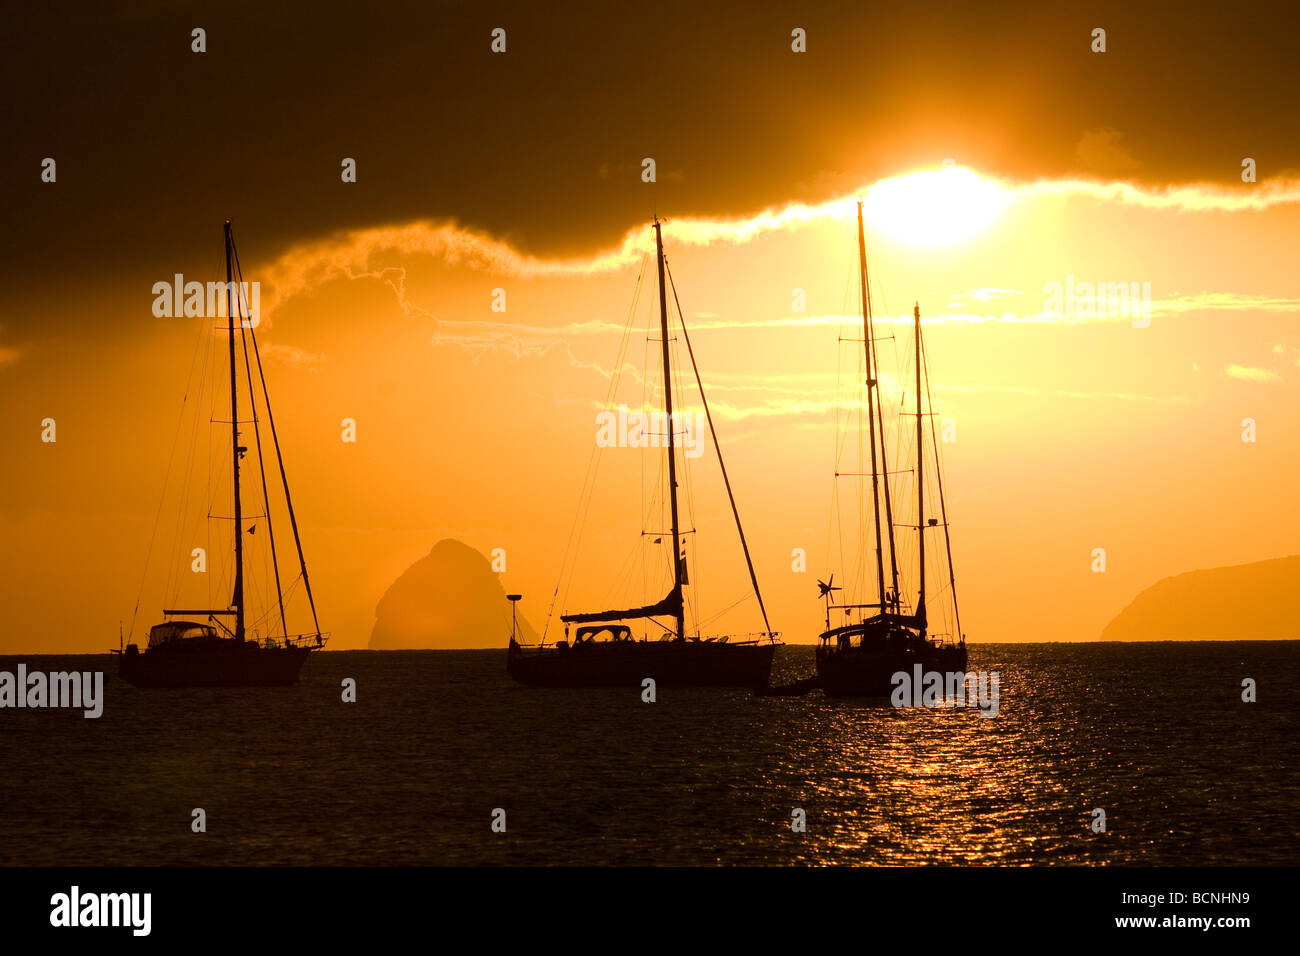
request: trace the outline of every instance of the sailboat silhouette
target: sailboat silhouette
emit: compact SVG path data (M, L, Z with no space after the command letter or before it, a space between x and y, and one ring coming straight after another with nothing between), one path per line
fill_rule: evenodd
M320 631L312 592L259 353L253 323L242 320L243 304L232 280L238 261L230 220L224 224L228 336L234 580L230 606L221 608L163 610L166 620L151 627L147 648L142 652L136 643L128 644L119 656L119 675L134 686L149 687L284 685L295 683L310 652L323 646L327 636ZM241 462L247 457L248 447L240 443L239 361L237 347L237 329L252 415L259 473L274 580L272 584L281 632L260 641L247 637L247 591L244 536L256 534L257 522L245 528L241 492ZM270 428L304 588L311 610L313 629L307 633L289 636L285 611L285 591L282 586L264 464L256 395L252 388L254 368L262 386L262 409Z
M826 622L816 652L816 668L821 687L828 696L882 696L890 693L895 673L912 673L916 664L928 672L964 671L968 657L957 611L946 508L936 446L935 469L941 507L956 635L945 638L930 635L926 604L926 531L937 526L939 521L925 517L924 418L922 407L924 356L919 305L914 310L916 433L915 461L917 556L917 599L910 611L905 609L900 587L893 506L890 491L883 416L879 394L878 359L870 297L862 206L859 201L857 213L859 262L866 370L866 414L871 445L871 483L876 601L864 603L836 603L832 598L833 576L824 584L819 581L819 596L825 600ZM832 613L840 614L846 622L832 627ZM855 612L863 616L852 621Z
M512 633L507 662L508 673L522 684L537 686L638 686L648 677L663 685L733 685L759 687L767 683L777 641L770 627L725 467L718 456L753 587L764 621L765 633L755 640L704 639L686 634L683 587L689 583L678 507L676 450L673 424L672 375L662 223L654 218L659 290L659 310L667 432L668 496L670 502L673 584L660 601L640 607L565 614L560 618L566 626L566 638L548 647L524 647ZM626 620L670 618L673 625L660 640L634 639ZM681 327L689 352L690 346L683 318ZM706 398L702 400L713 432ZM579 625L570 636L569 625Z

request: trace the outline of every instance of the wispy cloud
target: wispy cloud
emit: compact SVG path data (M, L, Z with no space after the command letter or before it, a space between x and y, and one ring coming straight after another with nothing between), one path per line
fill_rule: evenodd
M269 316L284 301L334 279L371 279L389 283L407 308L418 314L430 314L411 306L405 294L405 272L393 260L409 256L507 277L579 277L619 271L642 261L649 250L650 236L645 226L632 227L614 247L583 257L552 259L522 253L508 243L451 222L420 221L352 231L295 247L260 272L270 292L262 314ZM1202 183L1155 188L1126 182L1071 179L1022 183L996 182L1010 201L1048 196L1090 198L1098 201L1193 213L1255 211L1288 204L1300 204L1300 180L1278 180L1236 189ZM873 190L889 191L889 179L820 204L792 203L744 217L725 219L688 217L672 220L672 238L677 245L706 246L718 243L743 244L767 234L798 229L817 222L849 219L855 212L855 195L862 194L870 205ZM974 290L992 293L1015 290Z
M1231 378L1243 381L1264 384L1280 381L1282 377L1272 370L1256 367L1250 367L1233 364L1226 367L1223 373Z
M569 346L583 339L620 336L627 332L624 324L604 319L549 325L483 320L435 321L433 344L461 348L475 360L493 352L504 352L516 358L538 357L557 350L563 351L572 367L593 370L608 378L615 370L576 358ZM1197 312L1300 311L1300 299L1226 293L1199 293L1152 300L1152 314L1170 316ZM861 315L828 313L815 315L780 315L769 318L705 319L689 323L692 334L741 330L843 329L850 334L860 329ZM999 324L1051 325L1104 322L1131 323L1125 315L1073 316L1046 311L990 313L949 310L921 317L925 326ZM289 345L264 347L284 350L275 354L282 364L301 367L320 365L325 359ZM392 286L407 314L431 315L408 303L402 283L389 276L383 280ZM911 326L913 316L906 314L878 314L873 317L878 324ZM778 379L765 375L761 387L773 387ZM5 356L0 350L0 365Z
M1026 295L1022 290L1008 289L993 287L986 287L971 290L953 295L950 300L950 305L959 305L972 301L985 303L999 299Z
M1276 206L1300 203L1300 180L1285 179L1231 188L1209 184L1172 185L1164 187L1143 186L1122 181L1105 182L1082 179L1046 180L1013 187L1019 197L1057 196L1080 196L1107 202L1116 202L1145 208L1194 213L1260 211Z
M1293 359L1296 366L1300 367L1300 347L1283 344L1279 343L1274 345L1271 350L1272 354L1285 358Z
M268 343L260 346L260 355L271 363L292 368L317 371L328 361L324 353L314 353L291 345L276 343Z
M1225 292L1202 292L1197 294L1180 295L1162 299L1153 299L1151 306L1153 313L1172 314L1187 312L1219 312L1254 311L1291 312L1300 311L1300 298L1283 297Z
M862 412L863 400L851 393L836 395L834 386L780 389L775 398L772 389L765 386L761 377L755 376L751 384L737 384L721 387L711 382L704 383L709 397L709 407L717 421L796 419L835 421L837 415L853 415ZM1157 395L1125 392L1046 389L1029 386L970 384L934 385L932 392L938 396L1005 395L1035 398L1050 397L1088 401L1099 400L1161 404L1186 404L1193 400L1187 395ZM718 397L718 393L760 393L762 397L751 403L742 403ZM689 392L677 410L682 413L701 411L697 393ZM881 376L881 389L884 396L897 394L899 382L886 376ZM889 417L897 413L898 403L886 398L885 413ZM593 399L585 403L598 410L605 408L605 404ZM946 413L951 410L936 406L935 412Z

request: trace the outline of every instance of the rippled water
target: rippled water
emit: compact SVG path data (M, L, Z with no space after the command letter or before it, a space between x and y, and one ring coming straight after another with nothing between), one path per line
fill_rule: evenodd
M525 689L505 677L505 652L335 652L314 656L298 687L266 690L144 691L110 679L104 717L87 721L79 712L0 710L0 862L7 864L923 864L1293 864L1300 860L1300 838L1290 820L1300 797L1300 749L1294 692L1300 677L1300 642L971 646L970 669L1000 672L1000 716L986 720L973 710L895 710L885 702L829 700L817 692L801 698L759 698L740 690L662 689L655 704L642 703L639 692ZM774 683L811 672L812 648L791 647L778 652ZM29 670L110 669L110 658L27 658ZM358 681L358 702L342 704L339 685L346 676ZM1259 682L1259 703L1240 701L1245 676ZM191 833L191 809L206 810L208 832ZM1092 809L1107 811L1107 833L1090 831ZM505 808L507 833L490 832L491 813ZM807 833L791 832L792 809L806 811ZM19 658L5 658L0 669L14 671Z

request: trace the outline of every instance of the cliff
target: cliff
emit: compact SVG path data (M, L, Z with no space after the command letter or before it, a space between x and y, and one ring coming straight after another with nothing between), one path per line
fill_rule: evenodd
M376 608L376 619L369 645L370 649L442 649L507 648L510 632L510 606L498 575L493 572L486 556L455 539L443 539L430 552L402 573L383 595ZM536 642L536 633L520 614L519 623L521 640Z
M1248 564L1188 572L1161 580L1144 590L1102 630L1101 641L1253 639L1300 639L1300 554Z

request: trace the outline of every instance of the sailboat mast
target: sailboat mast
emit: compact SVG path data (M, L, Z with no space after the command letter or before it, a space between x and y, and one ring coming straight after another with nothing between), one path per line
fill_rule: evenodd
M661 330L662 358L664 382L665 408L667 419L669 487L673 548L674 592L678 597L676 608L676 638L683 638L685 630L684 615L684 603L682 599L682 558L680 548L680 533L677 494L674 424L673 416L668 314L667 307L664 257L660 222L656 217L654 221L657 251Z
M880 517L879 488L873 395L876 385L872 359L872 334L867 282L867 269L863 215L863 204L860 199L857 204L857 216L860 270L860 278L867 380L867 408L871 454L876 561L879 605L883 615L886 606Z
M233 243L231 220L226 220L224 224L227 288L227 304L229 339L233 492L234 508L233 513L235 569L232 603L236 611L235 639L242 642L244 638L245 622L244 617L243 574L242 515L240 487L239 444L237 385L237 367L235 337L235 310L233 299L232 253Z
M922 400L921 396L922 378L921 327L919 309L919 303L914 303L914 323L916 366L916 444L917 450L916 465L919 586L916 614L919 621L922 635L924 635L926 626L925 593L925 537L923 439Z

